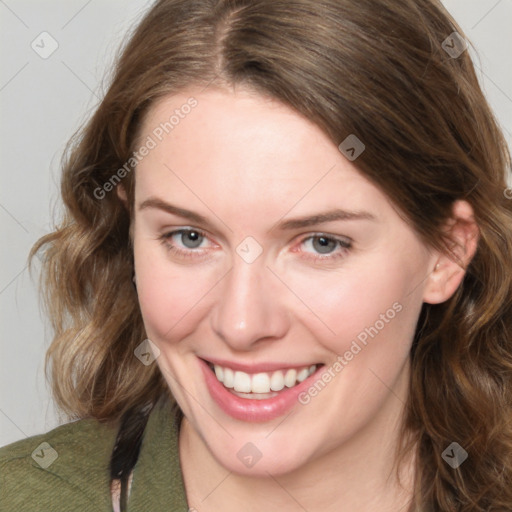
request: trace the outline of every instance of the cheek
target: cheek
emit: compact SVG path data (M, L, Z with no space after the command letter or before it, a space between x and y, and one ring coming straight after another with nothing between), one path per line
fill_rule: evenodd
M352 270L333 279L325 277L316 282L314 294L304 285L302 289L303 296L313 311L317 312L329 329L318 320L309 316L308 330L313 333L316 342L330 352L330 360L326 368L326 375L318 379L300 398L302 405L318 399L316 407L329 409L329 414L345 420L346 433L353 429L362 428L370 416L380 409L400 375L408 359L417 320L422 303L421 290L411 293L413 280L418 270L414 265L388 261L384 272L382 264L364 265L364 269ZM340 433L337 427L326 435L339 440ZM324 393L320 391L326 386L333 391Z
M421 299L411 291L416 269L400 260L390 261L383 267L381 258L378 262L367 262L359 268L327 273L317 273L309 279L297 276L290 283L295 292L314 314L303 315L309 330L315 334L315 338L330 351L340 355L352 350L352 354L347 354L349 358L362 351L371 344L375 345L380 342L382 347L378 352L389 348L398 349L401 354L408 351L421 305Z
M172 264L166 254L165 248L147 243L145 247L143 242L139 244L135 241L134 246L135 270L137 277L137 290L141 312L149 338L164 340L181 339L193 330L203 315L208 301L207 292L212 289L215 283L211 274L206 267L190 266Z

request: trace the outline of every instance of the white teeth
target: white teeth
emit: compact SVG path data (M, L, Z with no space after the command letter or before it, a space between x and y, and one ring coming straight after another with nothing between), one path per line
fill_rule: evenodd
M251 392L251 376L244 372L236 371L234 375L234 386L235 391L247 393Z
M290 388L294 386L296 382L297 378L297 371L293 369L289 369L286 373L284 379L285 386L289 387Z
M224 372L223 368L217 365L216 364L214 368L216 376L219 381L219 382L223 382L224 378Z
M309 370L308 368L304 368L297 373L297 381L300 382L301 382L306 379L309 375Z
M270 385L270 377L265 373L259 373L252 376L252 387L251 391L254 393L264 393L269 392L271 388Z
M240 371L234 371L230 368L214 365L213 368L218 381L223 383L226 388L233 389L235 392L245 394L254 394L250 397L263 399L264 397L275 396L275 392L281 391L285 386L290 388L303 381L317 370L317 365L313 365L296 369L280 370L272 372L263 372L255 374L250 374Z
M277 371L272 374L270 381L270 389L273 391L281 391L284 387L285 386L283 372L279 371Z
M224 386L228 388L233 388L234 386L234 374L232 370L228 368L224 368L224 373L223 378L224 376L223 382Z

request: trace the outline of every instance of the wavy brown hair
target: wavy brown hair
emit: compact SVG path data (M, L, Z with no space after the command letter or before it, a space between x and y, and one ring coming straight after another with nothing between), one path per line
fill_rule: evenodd
M144 16L119 54L105 97L86 126L72 138L63 165L61 192L66 211L57 228L36 242L29 257L45 246L41 286L55 334L45 360L54 395L60 408L72 417L94 417L101 421L116 421L131 408L155 401L169 391L157 365L143 366L133 352L146 336L132 279L133 255L130 236L136 169L121 179L128 196L128 207L104 185L133 157L142 120L157 99L192 87L244 86L280 101L317 124L336 145L355 133L367 148L353 164L388 196L426 245L450 254L450 242L442 229L456 200L469 201L480 231L477 250L456 293L443 304L423 304L411 352L411 381L403 433L411 442L401 447L400 456L417 449L413 511L512 511L512 201L506 197L506 172L511 160L505 141L480 87L468 50L454 58L443 49L442 42L456 30L464 38L462 30L437 0L158 0ZM455 440L470 454L463 464L453 470L440 455Z

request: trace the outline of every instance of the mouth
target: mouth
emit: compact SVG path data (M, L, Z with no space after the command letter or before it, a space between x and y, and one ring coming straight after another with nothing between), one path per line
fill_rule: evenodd
M300 363L296 366L270 362L250 364L217 360L209 361L198 357L199 366L204 377L204 383L213 402L225 413L235 419L247 422L265 422L284 416L300 403L299 397L318 378L325 368L324 363L310 364Z
M204 361L215 376L218 382L222 384L224 388L233 394L241 398L257 400L264 400L278 396L283 390L292 389L304 381L319 369L324 363L318 363L307 366L300 366L293 368L280 369L267 372L249 373L212 363L208 361Z

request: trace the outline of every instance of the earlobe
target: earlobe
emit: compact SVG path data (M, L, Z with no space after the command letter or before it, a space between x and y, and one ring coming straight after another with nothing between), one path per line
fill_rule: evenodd
M437 253L430 273L427 279L423 297L424 302L434 304L445 302L453 295L463 280L467 268L476 252L479 236L479 230L475 221L472 208L466 201L459 200L454 203L451 217L446 226L446 232L452 242L449 249L451 254Z

